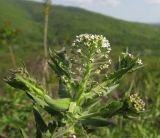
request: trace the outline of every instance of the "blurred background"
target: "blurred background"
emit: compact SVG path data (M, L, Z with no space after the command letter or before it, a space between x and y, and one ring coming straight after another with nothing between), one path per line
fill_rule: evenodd
M45 0L0 0L0 71L0 137L4 138L11 137L21 137L19 128L23 128L30 134L34 133L32 129L34 125L31 121L27 121L33 119L30 106L25 104L28 100L24 95L10 88L5 84L3 79L7 76L9 70L21 66L25 66L27 69L40 83L43 76L43 69L45 57L44 50L44 45L52 49L60 49L64 47L70 49L72 42L76 35L84 33L102 34L110 41L112 49L111 57L114 60L118 59L119 54L127 49L132 53L139 55L143 59L144 67L140 72L127 77L123 81L124 85L119 88L120 95L123 95L123 90L129 88L131 83L133 83L133 90L139 92L143 97L148 105L147 114L142 120L122 122L121 118L118 120L120 125L117 126L117 129L112 130L108 129L101 129L96 132L100 137L145 138L160 138L160 134L159 130L160 124L160 62L160 0L135 0L133 1L125 0L52 0L48 5L48 13L46 9ZM57 81L54 73L49 82L51 91L55 90L57 86ZM47 36L45 36L46 14L48 17L48 29Z

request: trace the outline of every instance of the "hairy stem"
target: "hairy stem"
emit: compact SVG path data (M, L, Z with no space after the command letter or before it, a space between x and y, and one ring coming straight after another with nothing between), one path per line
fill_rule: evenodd
M83 94L86 89L89 78L91 73L92 65L91 63L88 63L86 67L86 70L82 79L80 83L79 88L77 94L77 100L79 105L79 103L81 98L80 98L82 94L82 92Z
M49 76L48 67L48 46L47 42L48 34L48 27L49 13L49 3L48 5L49 1L50 0L48 0L45 2L44 13L44 43L43 41L44 47L44 54L45 58L44 62L43 75L43 81L42 81L45 88L47 88L47 83L46 82Z

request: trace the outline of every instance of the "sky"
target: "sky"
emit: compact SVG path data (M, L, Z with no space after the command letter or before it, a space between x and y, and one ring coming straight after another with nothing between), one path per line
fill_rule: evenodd
M69 6L79 7L92 11L100 13L121 19L122 19L135 22L154 23L160 23L160 0L52 0L52 2L53 4ZM37 0L40 1L42 0Z

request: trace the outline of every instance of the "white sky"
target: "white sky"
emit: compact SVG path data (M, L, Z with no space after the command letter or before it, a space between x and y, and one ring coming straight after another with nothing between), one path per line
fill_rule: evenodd
M55 4L61 5L78 7L85 8L85 9L101 13L107 15L109 15L118 18L130 21L142 22L153 23L160 23L160 0L52 0L52 3ZM41 1L43 0L39 0L37 1Z

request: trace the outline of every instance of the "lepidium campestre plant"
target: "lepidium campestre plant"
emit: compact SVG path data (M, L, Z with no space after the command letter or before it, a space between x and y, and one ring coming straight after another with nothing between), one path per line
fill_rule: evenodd
M122 99L117 100L109 99L105 102L103 102L104 97L109 96L119 85L120 80L122 79L125 74L130 73L134 71L143 66L142 62L139 58L134 56L127 52L122 54L120 59L118 62L115 70L109 70L110 65L112 62L109 55L111 51L110 43L104 36L100 35L84 34L80 34L73 42L72 47L70 51L63 50L59 51L55 51L50 52L50 58L49 65L54 71L57 75L59 79L59 83L58 98L53 98L49 96L47 91L40 86L35 80L31 78L26 69L22 68L12 71L10 76L6 78L6 82L13 87L23 90L33 101L33 112L35 117L37 134L36 134L38 138L42 137L57 138L65 137L69 138L84 137L89 137L88 134L98 127L105 127L114 125L109 118L113 118L117 115L127 117L135 117L139 114L145 110L145 103L139 97L136 93L130 95L126 94ZM44 120L41 111L40 113L40 108L44 109L48 114L52 118L48 121Z

